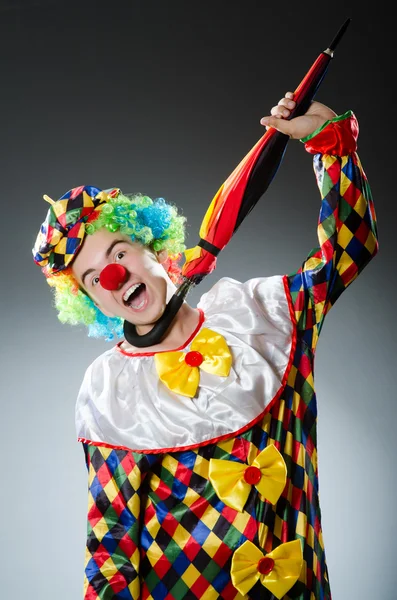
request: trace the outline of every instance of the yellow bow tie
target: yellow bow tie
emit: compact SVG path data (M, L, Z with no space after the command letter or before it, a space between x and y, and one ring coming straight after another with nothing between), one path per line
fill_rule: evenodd
M280 600L289 591L299 578L303 563L303 556L301 543L298 539L290 542L283 543L274 550L266 555L250 541L247 541L233 553L231 569L231 578L234 586L244 597L258 581Z
M274 445L269 445L255 458L251 465L247 465L229 460L210 459L209 470L209 478L218 496L224 503L238 511L242 512L247 501L253 484L258 492L273 504L277 502L285 486L287 471L285 462L281 454Z
M156 353L154 357L156 367L160 380L171 390L179 394L193 398L196 393L200 377L199 368L209 373L225 377L229 374L232 362L232 356L224 338L218 333L204 327L192 342L190 351L186 353L177 351Z

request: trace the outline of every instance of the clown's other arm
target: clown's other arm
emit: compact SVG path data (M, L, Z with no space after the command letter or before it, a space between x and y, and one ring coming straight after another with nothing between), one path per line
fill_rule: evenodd
M287 276L299 332L310 350L314 353L325 316L338 298L375 255L378 249L376 218L370 187L356 151L358 132L358 122L351 110L338 117L330 108L314 101L305 115L286 121L294 104L290 91L271 111L272 116L261 119L263 125L274 127L294 139L300 139L309 153L313 154L313 166L322 200L317 229L319 246L311 251L299 270Z

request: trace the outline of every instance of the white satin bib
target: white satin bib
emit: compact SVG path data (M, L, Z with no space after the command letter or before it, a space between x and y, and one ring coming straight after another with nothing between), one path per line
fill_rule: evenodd
M159 380L153 356L137 356L123 352L117 347L105 352L94 361L87 370L76 402L76 430L79 441L125 448L142 452L176 451L217 441L221 438L243 431L260 419L269 405L283 390L291 364L294 347L295 330L285 278L280 276L265 278L254 278L244 283L228 278L220 279L212 289L201 297L198 307L204 312L205 319L201 326L216 331L224 337L233 357L231 370L227 378L201 371L199 386L195 397L189 398L172 392ZM191 341L182 350L188 352Z

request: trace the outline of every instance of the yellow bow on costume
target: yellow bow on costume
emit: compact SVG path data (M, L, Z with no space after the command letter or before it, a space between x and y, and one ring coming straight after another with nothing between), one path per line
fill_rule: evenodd
M233 585L244 597L259 579L261 584L269 590L276 598L280 599L289 591L299 578L303 562L303 556L301 543L298 539L290 542L283 543L274 550L266 555L250 541L246 541L241 547L236 550L232 558L231 577Z
M250 466L229 460L215 459L210 459L209 470L209 478L218 496L224 503L242 513L253 484L258 492L273 504L277 502L285 486L287 471L285 462L282 456L272 443L259 453Z
M156 353L154 357L156 367L160 380L171 390L177 393L192 398L195 394L200 380L199 368L209 373L225 377L229 374L232 362L232 356L224 338L218 333L204 327L191 343L191 349L188 353L176 351Z

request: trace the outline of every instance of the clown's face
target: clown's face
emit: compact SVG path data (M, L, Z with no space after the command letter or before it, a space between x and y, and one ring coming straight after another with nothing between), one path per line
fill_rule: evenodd
M126 235L110 232L103 228L91 235L86 236L82 247L75 259L72 266L73 273L78 282L105 315L113 317L117 316L136 325L138 333L146 333L163 313L167 302L176 289L162 265L168 256L166 251L155 253L141 244L134 242ZM125 269L125 275L120 282L115 284L116 289L109 290L100 283L106 279L102 276L100 281L100 274L106 266L115 263L122 265Z

